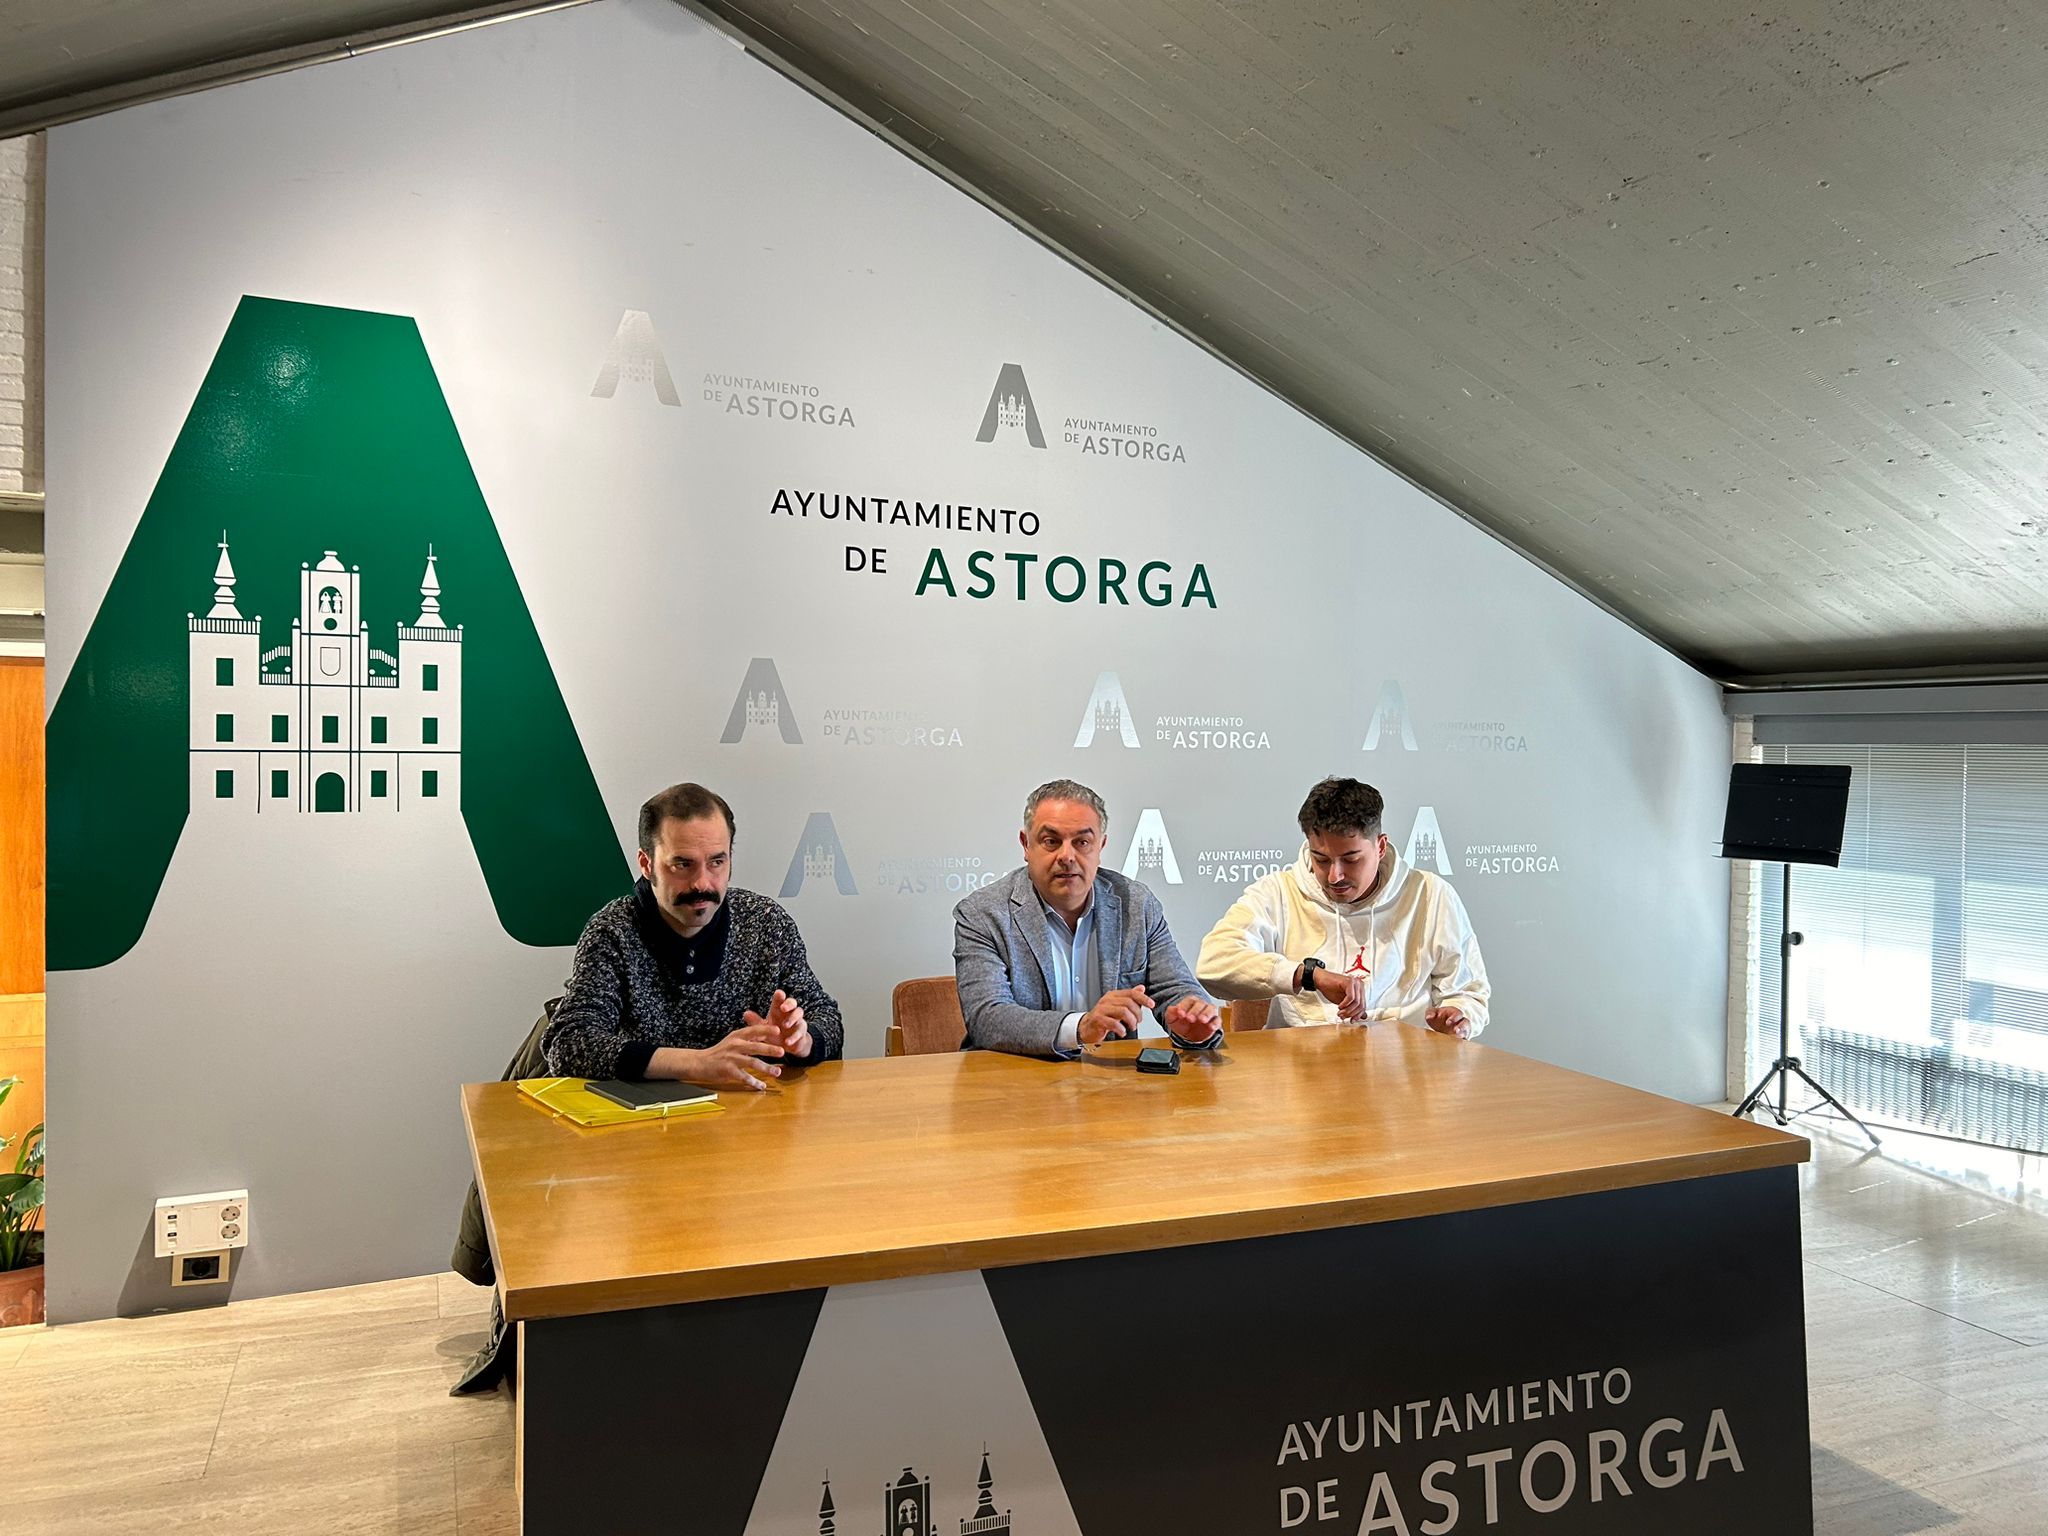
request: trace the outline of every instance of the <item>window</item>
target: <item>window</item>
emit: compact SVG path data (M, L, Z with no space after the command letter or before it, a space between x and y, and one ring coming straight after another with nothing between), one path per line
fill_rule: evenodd
M1853 774L1840 868L1796 866L1792 878L1792 926L1805 935L1790 967L1792 1050L1818 1079L1859 1112L1960 1137L2031 1150L2048 1150L2048 746L1931 743L1904 745L1772 745L1761 748L1765 762L1849 764ZM1753 935L1758 972L1750 1019L1755 1076L1777 1053L1782 883L1779 868L1761 866Z
M234 716L229 713L216 714L215 727L215 740L219 743L233 742L234 736Z
M217 799L232 799L234 795L234 774L232 770L221 769L215 771L215 794Z
M424 745L434 745L438 743L438 721L436 717L425 717L422 722L422 740Z
M425 664L423 668L422 685L423 691L431 692L438 691L439 681L439 666L435 664Z
M370 776L370 791L372 798L387 798L387 790L388 780L386 770L372 770Z
M370 717L371 734L370 739L373 744L384 744L387 740L387 717L379 715Z
M429 798L438 797L438 771L432 770L423 771L421 792L423 797Z
M232 658L215 658L215 681L217 686L228 687L233 685L234 677L234 664Z
M290 780L289 771L284 769L273 769L271 773L271 797L279 799L288 798L290 791Z
M271 719L271 740L275 743L283 743L289 741L289 717L284 714L272 714Z
M339 721L337 716L331 715L322 716L321 733L321 739L324 744L330 744L337 743L339 739Z

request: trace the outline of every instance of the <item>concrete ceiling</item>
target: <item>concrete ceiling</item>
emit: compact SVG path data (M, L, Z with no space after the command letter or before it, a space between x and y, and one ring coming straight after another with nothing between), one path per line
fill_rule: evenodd
M129 102L144 82L161 89L213 84L242 72L305 62L346 50L416 35L433 26L543 8L530 0L453 4L448 0L0 0L0 136Z
M1272 387L1720 678L2048 667L2048 8L2033 0L1496 0L1121 0L697 0L698 8L877 124ZM444 5L16 0L0 7L0 113L71 79L58 56L89 32L106 61L185 30L185 61L225 44L195 17L240 27L260 48L288 24L327 34Z

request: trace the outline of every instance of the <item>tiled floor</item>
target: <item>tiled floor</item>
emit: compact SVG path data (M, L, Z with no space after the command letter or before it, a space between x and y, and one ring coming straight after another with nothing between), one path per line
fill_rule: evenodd
M514 1532L511 1405L506 1395L452 1401L444 1393L484 1328L487 1295L447 1275L253 1302L179 1316L0 1332L0 1399L9 1405L0 1525L10 1536L138 1533L433 1533L467 1536ZM1823 1536L2048 1536L2048 1168L2042 1160L1887 1132L1883 1153L1871 1155L1854 1134L1812 1124L1816 1158L1803 1174L1816 1529Z
M1814 1139L1814 1161L1802 1172L1816 1529L1823 1536L2044 1536L2048 1531L2048 1160L1880 1130L1884 1146L1875 1153L1853 1130L1825 1122L1799 1123Z

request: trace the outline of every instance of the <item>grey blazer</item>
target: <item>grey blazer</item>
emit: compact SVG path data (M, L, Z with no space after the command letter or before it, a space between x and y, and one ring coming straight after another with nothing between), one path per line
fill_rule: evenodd
M959 998L967 1030L965 1046L1053 1057L1065 1012L1054 1006L1050 982L1052 970L1044 910L1026 869L1022 868L974 893L956 905L954 954ZM1142 983L1161 1011L1185 997L1206 998L1172 939L1161 903L1145 885L1108 870L1098 870L1094 891L1095 931L1100 970L1096 994Z

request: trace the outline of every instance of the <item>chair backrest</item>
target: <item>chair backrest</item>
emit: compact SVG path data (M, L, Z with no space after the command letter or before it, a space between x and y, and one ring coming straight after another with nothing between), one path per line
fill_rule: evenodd
M953 975L906 980L898 984L892 992L892 1021L887 1043L887 1054L897 1055L957 1052L965 1039L966 1029Z
M1223 1025L1226 1032L1241 1032L1263 1030L1267 1024L1270 1005L1268 1001L1237 1001L1225 1002Z

